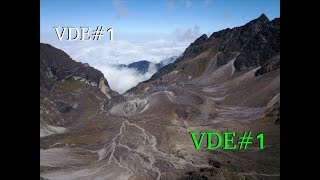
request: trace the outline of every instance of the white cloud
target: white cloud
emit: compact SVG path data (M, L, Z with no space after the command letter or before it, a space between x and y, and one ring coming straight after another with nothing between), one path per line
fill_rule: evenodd
M168 2L167 0L166 7L170 10L171 10L175 8L175 4L173 0L169 0Z
M151 62L157 63L167 58L174 56L178 56L197 38L201 35L199 26L194 26L193 28L185 29L177 29L170 34L154 37L156 38L148 38L148 40L138 41L118 40L120 39L114 37L114 41L109 41L105 36L98 41L79 41L79 40L70 42L64 40L60 42L55 35L52 36L41 34L41 42L48 43L64 51L73 59L80 62L87 63L91 66L101 71L105 76L108 81L111 88L116 91L122 93L138 84L138 83L148 79L157 71L154 69L150 68L148 72L143 75L131 69L121 69L114 67L114 65L121 64L127 64L142 60L147 60Z
M176 29L173 34L174 34L174 35L180 43L181 42L185 42L185 41L189 42L196 39L197 38L201 35L200 31L200 27L196 25L192 28L186 29Z
M210 3L210 0L204 0L203 3L204 7L208 7Z
M192 5L192 1L190 0L186 0L185 2L185 6L186 8L190 8Z
M164 59L172 56L176 56L182 53L187 46L189 45L188 42L177 42L167 39L159 39L157 40L152 40L144 42L132 42L121 40L117 40L100 43L92 42L93 41L74 43L71 46L71 43L58 44L56 47L60 48L68 54L74 59L79 61L88 63L92 65L99 64L108 64L112 65L117 64L128 64L136 61L143 60L147 60L153 62L159 62Z
M112 2L116 10L116 18L121 19L123 17L128 15L128 10L126 6L124 4L122 0L113 0Z
M140 82L144 81L148 79L157 71L155 66L154 64L150 64L151 67L148 68L148 72L144 74L139 73L136 71L132 69L126 68L120 68L113 66L107 65L103 65L99 66L99 70L103 72L110 86L110 88L120 93L123 93L129 89L135 86Z

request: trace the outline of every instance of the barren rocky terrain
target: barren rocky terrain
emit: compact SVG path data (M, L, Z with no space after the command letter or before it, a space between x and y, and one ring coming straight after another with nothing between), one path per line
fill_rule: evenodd
M280 179L280 17L271 21L262 15L242 26L213 33L210 37L203 35L190 45L176 61L164 67L147 81L141 83L122 95L112 91L102 73L86 64L75 62L65 53L47 44L40 44L40 167L40 178L45 179ZM245 131L250 131L254 134L265 133L265 149L260 150L256 138L247 150L229 150L219 149L212 151L203 148L195 150L190 134L191 131L215 131L219 132L232 131L241 134Z

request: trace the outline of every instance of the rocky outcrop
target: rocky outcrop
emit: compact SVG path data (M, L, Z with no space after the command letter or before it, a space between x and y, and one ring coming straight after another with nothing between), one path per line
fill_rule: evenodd
M111 91L105 78L100 78L99 85L100 86L98 86L101 91L110 99L111 97L110 91Z
M243 50L257 33L264 29L264 25L268 23L269 19L263 14L258 18L256 19L251 21L243 26L230 29L223 30L216 33L213 33L210 37L211 39L218 38L222 40L222 47L220 44L220 51L223 53L220 53L218 57L217 64L221 66L225 64L237 56L237 52L241 54Z
M264 65L267 61L279 54L280 54L280 18L277 18L263 25L262 29L253 37L243 49L237 58L234 64L235 68L238 70L244 70Z

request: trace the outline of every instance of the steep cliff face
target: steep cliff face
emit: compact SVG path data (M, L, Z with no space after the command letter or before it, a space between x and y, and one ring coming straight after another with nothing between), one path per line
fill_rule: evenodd
M72 60L66 53L47 44L40 44L40 127L41 125L40 134L41 137L64 132L71 126L80 121L84 113L95 108L100 108L101 103L109 102L111 98L118 94L111 90L106 79L101 72L85 64Z
M264 66L266 62L272 60L276 56L280 55L280 18L277 18L263 25L261 30L252 37L248 43L243 49L237 58L234 64L236 69L240 71L241 70L245 70L256 67Z

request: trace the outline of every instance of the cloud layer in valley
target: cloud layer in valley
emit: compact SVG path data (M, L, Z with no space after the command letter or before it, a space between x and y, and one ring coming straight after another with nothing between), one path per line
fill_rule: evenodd
M133 87L139 83L150 78L156 71L156 67L149 67L147 74L141 74L132 69L124 68L118 68L114 65L127 64L142 60L146 60L155 63L157 63L167 58L174 56L178 56L197 38L201 36L198 25L188 29L177 29L170 34L145 38L143 37L129 41L127 37L123 38L115 36L113 41L109 41L106 36L97 41L58 41L54 34L49 35L47 34L41 34L41 42L50 44L66 52L73 59L80 62L87 63L91 66L101 71L105 76L108 81L111 88L119 93L123 93L127 90Z
M111 89L115 90L120 93L124 93L125 92L129 89L135 86L140 82L144 81L150 78L157 70L154 64L150 64L149 69L148 67L148 72L144 74L142 74L133 69L125 68L121 68L114 66L104 65L106 66L100 66L100 71L102 71L107 79L109 83Z

